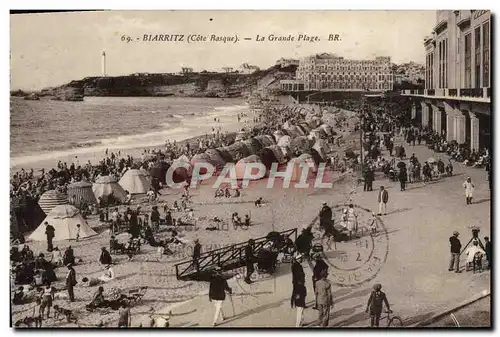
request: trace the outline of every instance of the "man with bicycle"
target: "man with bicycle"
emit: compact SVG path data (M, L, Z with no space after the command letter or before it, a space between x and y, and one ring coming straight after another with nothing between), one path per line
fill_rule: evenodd
M379 327L379 322L382 312L384 302L388 312L391 313L390 306L385 293L381 291L381 284L375 284L373 287L374 290L372 291L369 299L367 305L366 312L370 311L371 323L371 327Z

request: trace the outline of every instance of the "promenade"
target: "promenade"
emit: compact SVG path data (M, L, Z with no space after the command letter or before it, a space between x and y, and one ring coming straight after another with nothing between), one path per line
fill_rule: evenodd
M490 271L474 274L468 272L456 273L448 271L449 255L449 238L455 230L460 232L460 239L464 248L471 237L469 226L475 225L481 228L480 237L490 236L490 197L485 171L454 163L454 175L435 182L410 184L404 192L400 191L399 184L385 180L375 180L373 192L364 192L361 184L352 196L353 203L372 210L377 211L377 192L380 185L384 185L389 193L388 214L382 218L387 231L389 253L385 263L375 278L355 288L333 286L334 306L331 313L330 327L365 327L369 325L369 317L364 311L373 283L381 283L395 314L401 316L406 327L464 301L483 290L490 290ZM295 309L290 308L290 298L292 290L290 265L282 264L275 277L257 281L252 285L233 279L228 282L235 293L232 297L235 312L228 297L222 307L227 318L219 327L293 327L295 323ZM276 226L281 227L307 226L304 216L318 211L323 200L332 205L346 202L345 192L349 187L339 185L330 190L320 190L309 194L306 199L302 192L289 190L280 202L290 205L297 204L297 216L276 215L278 219L296 219ZM160 311L166 313L172 309L171 327L192 327L211 326L214 310L206 294L204 294L188 302ZM422 164L428 157L441 158L447 162L447 156L433 153L425 145L412 147L404 144L408 157L414 152ZM475 184L474 205L466 205L462 185L468 175ZM308 305L313 306L314 296L311 279L313 266L304 261ZM315 326L318 312L308 307L304 312L304 326ZM337 250L344 249L343 245L352 245L352 243L337 243ZM461 258L461 268L465 265L465 253ZM331 267L329 279L335 271ZM280 208L275 206L279 214Z

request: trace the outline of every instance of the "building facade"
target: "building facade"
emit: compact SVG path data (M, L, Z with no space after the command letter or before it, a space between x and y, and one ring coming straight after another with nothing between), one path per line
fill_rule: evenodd
M431 126L435 131L445 135L449 141L454 140L460 144L464 143L476 150L483 147L489 147L490 138L491 92L491 12L487 10L442 10L436 12L436 23L431 34L423 40L426 53L425 90L411 91L406 91L402 94L415 97L415 105L412 111L412 117L419 119L422 124Z
M291 66L298 66L299 64L299 60L297 59L290 59L280 58L280 59L276 61L276 65L282 68L288 67Z
M374 60L353 60L345 59L335 54L324 53L307 57L300 60L296 73L296 78L297 84L303 84L304 90L337 91L363 91L367 90L380 91L392 91L394 80L391 68L390 57L378 57ZM284 83L282 82L283 90L287 90Z

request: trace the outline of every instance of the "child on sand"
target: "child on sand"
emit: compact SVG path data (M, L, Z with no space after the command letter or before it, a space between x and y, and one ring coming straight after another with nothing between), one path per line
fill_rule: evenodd
M80 224L77 224L76 236L76 240L78 243L80 236Z
M41 299L37 297L35 305L33 307L33 312L32 316L34 320L35 324L35 327L42 327L42 316Z

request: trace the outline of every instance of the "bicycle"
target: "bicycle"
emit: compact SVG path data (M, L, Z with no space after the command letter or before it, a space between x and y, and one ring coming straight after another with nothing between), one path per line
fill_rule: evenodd
M378 320L381 321L387 318L387 327L403 327L403 323L401 318L399 316L395 315L391 317L392 310L387 310L383 313L387 313L387 316L382 317Z

